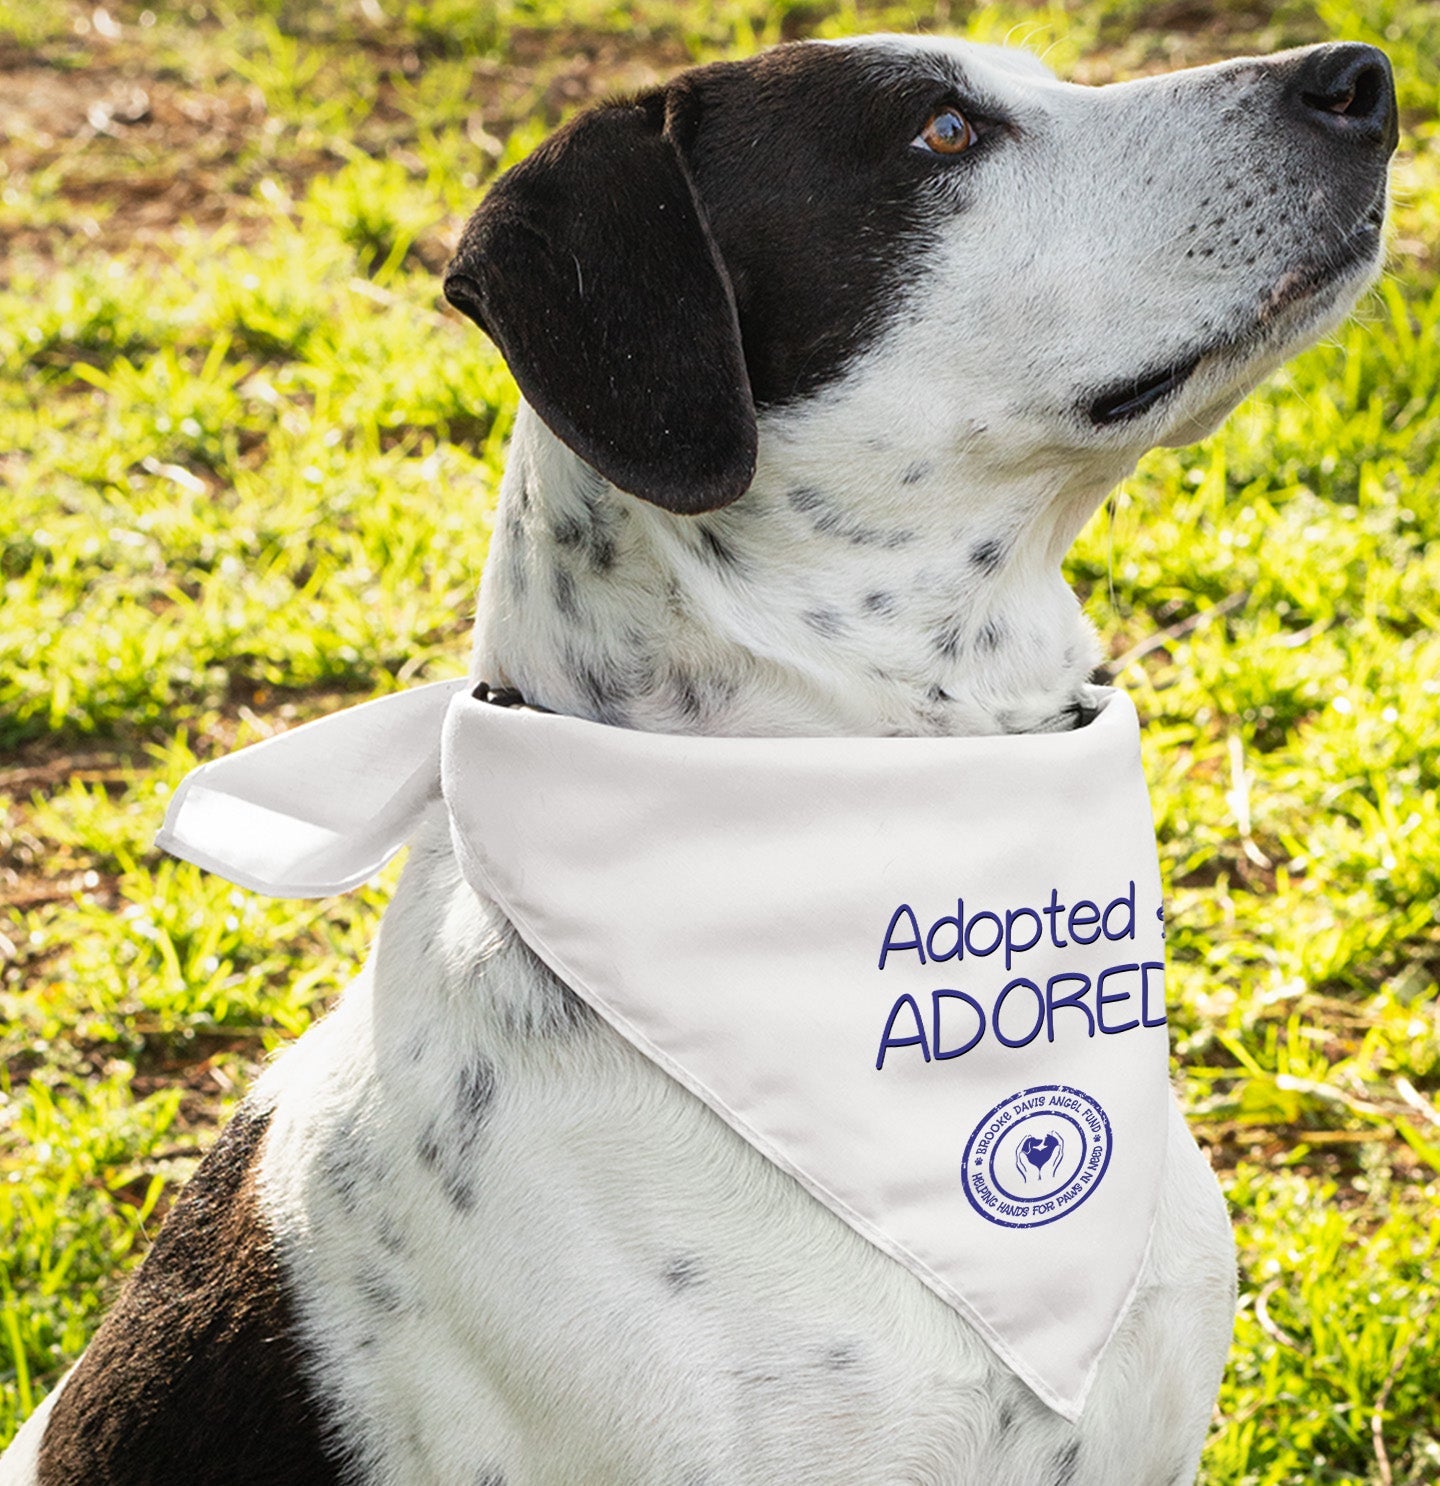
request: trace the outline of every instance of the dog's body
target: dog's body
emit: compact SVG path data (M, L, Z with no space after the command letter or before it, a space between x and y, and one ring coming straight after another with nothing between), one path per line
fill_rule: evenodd
M1395 108L1382 58L1365 48L1321 49L1093 91L1054 82L1030 59L951 43L885 40L801 46L693 73L647 99L588 115L502 184L463 241L446 292L497 335L531 404L519 412L479 614L472 673L554 709L643 730L729 734L957 734L1059 730L1087 717L1094 641L1059 573L1060 559L1097 503L1148 446L1198 438L1263 374L1342 315L1375 268ZM1231 1332L1234 1264L1224 1204L1178 1117L1149 1257L1077 1426L1048 1411L950 1308L822 1207L595 1017L464 882L440 817L423 821L372 959L333 1014L270 1070L174 1211L151 1256L84 1359L0 1466L3 1483L358 1482L401 1486L823 1486L1168 1486L1192 1480ZM665 249L652 263L632 238L596 252L614 221L584 193L589 178ZM926 132L945 107L978 125L952 159L947 135ZM650 283L638 290L619 256L633 248Z

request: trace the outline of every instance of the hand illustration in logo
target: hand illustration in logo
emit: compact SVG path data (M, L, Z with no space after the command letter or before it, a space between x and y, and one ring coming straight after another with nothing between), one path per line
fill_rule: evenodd
M1016 1156L1016 1165L1024 1182L1043 1176L1053 1178L1059 1168L1064 1152L1063 1140L1057 1130L1052 1129L1043 1136L1030 1134L1018 1144Z

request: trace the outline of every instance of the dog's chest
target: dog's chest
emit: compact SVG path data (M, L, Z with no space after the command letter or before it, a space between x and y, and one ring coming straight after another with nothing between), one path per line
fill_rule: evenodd
M1040 1406L950 1309L844 1225L585 1010L516 944L461 882L441 842L421 847L384 925L377 954L340 1009L270 1075L276 1106L261 1185L284 1248L318 1388L376 1481L527 1483L749 1483L1169 1481L1183 1452L1174 1435L1153 1446L1167 1460L1138 1460L1130 1439L1121 1476L1106 1440L1104 1397L1078 1431ZM1144 1340L1153 1323L1143 1302L1126 1326Z

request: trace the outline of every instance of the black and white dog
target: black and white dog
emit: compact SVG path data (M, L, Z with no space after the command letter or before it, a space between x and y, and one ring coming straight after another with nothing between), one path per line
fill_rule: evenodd
M1388 63L1371 47L1337 44L1094 89L1058 82L1026 54L931 39L784 45L748 61L697 68L638 98L587 111L497 184L465 231L445 292L501 345L523 392L480 608L472 673L553 709L633 729L734 734L994 734L1070 728L1087 717L1096 642L1060 576L1060 560L1095 506L1147 448L1199 439L1268 371L1338 322L1377 270L1396 111ZM87 1352L0 1465L4 1486L355 1482L375 1486L1178 1486L1194 1477L1231 1331L1234 1255L1219 1198L1172 1161L1139 1291L1076 1426L1048 1411L936 1295L850 1230L591 1014L462 880L443 825L421 831L374 954L335 1012L268 1071L173 1210L150 1255Z

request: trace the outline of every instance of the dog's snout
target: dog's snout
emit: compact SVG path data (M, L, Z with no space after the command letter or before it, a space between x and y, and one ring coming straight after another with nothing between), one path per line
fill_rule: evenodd
M1383 51L1361 43L1341 43L1314 48L1294 75L1287 90L1287 102L1308 123L1336 139L1362 145L1381 145L1388 154L1398 141L1397 105L1391 66Z

